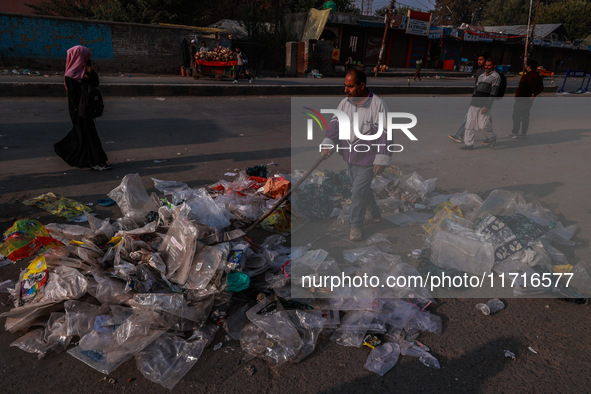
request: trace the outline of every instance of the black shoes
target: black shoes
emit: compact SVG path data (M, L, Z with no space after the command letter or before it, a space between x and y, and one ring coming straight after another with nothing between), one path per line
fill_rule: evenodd
M485 145L487 145L492 148L494 148L496 144L496 137L491 137L493 138L487 138L480 144Z
M472 150L475 148L472 146L464 145L459 148L462 150Z

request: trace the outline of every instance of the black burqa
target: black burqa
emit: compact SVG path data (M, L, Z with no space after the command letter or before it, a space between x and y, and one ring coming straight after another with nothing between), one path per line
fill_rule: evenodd
M99 83L98 75L93 70L89 73L86 73L81 82L69 77L65 77L65 82L68 94L68 105L69 113L73 126L70 132L61 140L54 145L55 153L61 157L66 163L73 167L85 168L97 165L104 165L107 161L107 157L104 151L96 128L94 119L79 117L78 110L81 95L84 88L83 84L88 84L92 86L97 87Z
M186 68L190 68L191 66L191 54L189 46L189 44L186 38L183 38L182 42L181 43L181 57L182 65Z

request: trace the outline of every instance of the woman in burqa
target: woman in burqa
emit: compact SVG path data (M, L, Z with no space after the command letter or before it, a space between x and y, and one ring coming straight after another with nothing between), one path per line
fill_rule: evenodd
M108 170L112 167L107 164L107 158L96 130L94 119L79 116L78 109L84 83L95 87L99 86L99 78L97 73L91 69L91 54L89 49L81 45L70 48L67 52L65 75L65 84L68 96L68 105L69 113L72 123L72 129L63 139L54 145L55 152L70 166L82 168L90 168L96 171Z

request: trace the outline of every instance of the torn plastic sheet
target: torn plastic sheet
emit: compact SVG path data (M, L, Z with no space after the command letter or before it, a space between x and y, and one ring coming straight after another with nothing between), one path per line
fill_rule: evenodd
M70 220L84 215L88 212L91 212L91 208L81 203L71 199L57 196L53 193L49 192L29 200L23 202L23 204L40 208L54 215L66 218Z

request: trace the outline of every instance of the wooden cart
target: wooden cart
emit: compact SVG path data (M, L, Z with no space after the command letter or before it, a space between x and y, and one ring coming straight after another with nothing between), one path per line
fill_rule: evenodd
M197 68L201 67L201 75L206 76L213 77L220 81L223 77L229 78L233 78L234 69L237 64L237 61L231 61L225 62L215 61L195 60Z

